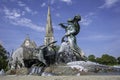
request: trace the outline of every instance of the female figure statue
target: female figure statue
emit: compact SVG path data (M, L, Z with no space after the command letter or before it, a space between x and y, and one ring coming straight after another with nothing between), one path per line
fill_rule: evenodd
M80 26L78 22L81 20L81 17L78 15L76 16L72 19L70 19L67 21L68 23L67 22L68 26L66 26L61 23L59 25L63 28L64 28L66 32L62 39L62 42L66 41L63 39L67 38L68 41L71 49L72 49L74 53L77 57L78 60L82 58L83 58L84 54L80 48L78 46L76 40L76 36L80 31Z

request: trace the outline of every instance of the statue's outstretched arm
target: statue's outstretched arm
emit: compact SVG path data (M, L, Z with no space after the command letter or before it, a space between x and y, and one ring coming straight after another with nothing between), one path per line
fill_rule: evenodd
M63 28L67 29L66 28L68 27L62 24L64 23L60 23L59 25Z

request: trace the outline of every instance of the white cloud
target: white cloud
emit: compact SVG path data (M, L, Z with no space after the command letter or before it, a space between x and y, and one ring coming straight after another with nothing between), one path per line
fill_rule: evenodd
M110 8L114 6L118 1L119 3L119 0L105 0L105 3L101 6L98 8Z
M13 24L16 25L30 28L37 31L42 32L45 30L44 27L41 27L33 23L30 19L26 18L17 18L15 19L14 19L10 21L12 25Z
M8 17L10 19L12 19L20 17L21 15L19 10L14 9L11 11L5 7L4 8L3 10L7 18Z
M53 29L57 30L61 30L62 29L61 26L57 25L59 24L52 23Z
M25 15L25 11L22 11L21 15L23 15L21 16Z
M43 2L41 5L41 7L44 7L48 4L52 5L53 4L55 3L55 0L48 0L48 2L49 3Z
M92 20L86 17L84 17L83 19L82 17L81 23L82 25L87 26L91 23L92 23Z
M34 15L38 13L39 12L35 11L31 13Z
M61 30L62 28L61 27L57 25L57 26L53 24L53 28L56 30Z
M25 11L33 15L37 14L39 12L31 10L27 5L25 8L24 6Z
M9 9L5 7L3 11L5 13L5 17L11 24L19 26L27 27L32 29L38 31L42 32L45 31L44 27L41 27L33 23L31 19L26 18L22 17L20 13L16 10L15 9L13 10L9 10Z
M58 13L54 14L58 17L60 17L60 14Z
M67 3L68 4L72 4L72 0L60 0Z
M25 10L30 13L31 12L33 11L28 7L25 7Z
M45 7L46 5L45 1L44 3L42 3L41 7Z
M87 40L98 41L105 40L109 40L114 39L118 36L114 35L107 35L99 34L95 34L93 35L89 35L85 37L81 37L80 39Z
M55 0L51 0L51 4L54 4Z
M95 15L95 13L91 12L89 14L83 17L82 16L81 23L82 25L87 26L92 23L93 20L92 19L93 15Z
M36 14L37 14L37 11L34 11L24 3L21 1L16 2L19 4L17 5L21 7L25 10L22 11L24 15L27 11L27 13L33 14L31 15Z
M21 7L26 6L23 2L19 1L18 0L18 5L21 6Z

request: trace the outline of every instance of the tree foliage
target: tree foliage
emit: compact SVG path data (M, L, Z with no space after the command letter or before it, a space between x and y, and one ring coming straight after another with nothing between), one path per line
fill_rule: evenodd
M96 61L97 63L102 64L102 59L98 57L97 56Z
M89 55L88 58L89 62L90 61L96 62L95 57L94 55Z
M97 58L93 55L89 55L88 58L89 61L95 62L106 65L113 65L120 64L120 58L119 56L116 60L116 58L112 56L107 54L103 54L101 57L97 57Z
M102 60L102 64L110 65L114 65L118 63L117 62L116 58L107 54L103 54L101 58Z
M120 64L120 57L118 57L117 60L118 64Z
M8 52L6 51L4 47L0 44L0 70L3 69L7 70L6 69L8 64L7 57Z

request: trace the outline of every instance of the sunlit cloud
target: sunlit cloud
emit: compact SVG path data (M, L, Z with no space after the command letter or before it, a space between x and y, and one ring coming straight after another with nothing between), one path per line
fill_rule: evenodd
M51 4L54 4L55 2L55 0L51 0Z
M58 25L54 25L53 23L53 28L56 30L62 30L62 28Z
M66 2L68 4L72 4L72 0L61 0L62 2Z
M92 23L92 20L86 17L82 18L81 24L85 26L87 26Z
M16 18L21 17L21 14L19 10L14 9L11 11L7 8L5 6L3 10L7 18L11 19L15 19Z
M31 12L33 11L28 7L25 7L25 10L30 13Z
M40 32L44 32L45 28L44 30L44 27L40 27L40 26L33 23L30 19L26 18L20 18L16 19L11 21L10 20L11 24L20 26L27 27Z
M109 35L97 34L93 34L95 35L90 35L79 38L82 40L86 40L97 41L102 41L114 39L118 37L117 35Z
M26 6L23 2L19 1L18 0L18 5L21 6L21 7Z
M82 17L81 22L82 25L87 26L93 22L92 18L90 17L94 17L92 16L96 14L92 12L90 12L90 13Z
M118 4L119 0L103 0L105 1L103 5L98 8L110 8L114 6L114 4L115 6L117 2Z
M41 7L45 7L46 5L45 1L44 3L41 4Z
M44 27L40 27L40 26L33 23L32 20L21 16L21 13L17 12L17 10L9 10L8 8L4 8L4 10L3 10L5 14L5 17L11 24L24 27L27 27L40 32L44 32L45 31Z
M60 17L60 14L58 13L54 14L58 17Z
M19 4L17 5L21 7L25 10L23 11L24 15L26 12L31 14L34 15L32 14L37 14L39 12L35 11L34 11L24 3L21 1L16 2Z

